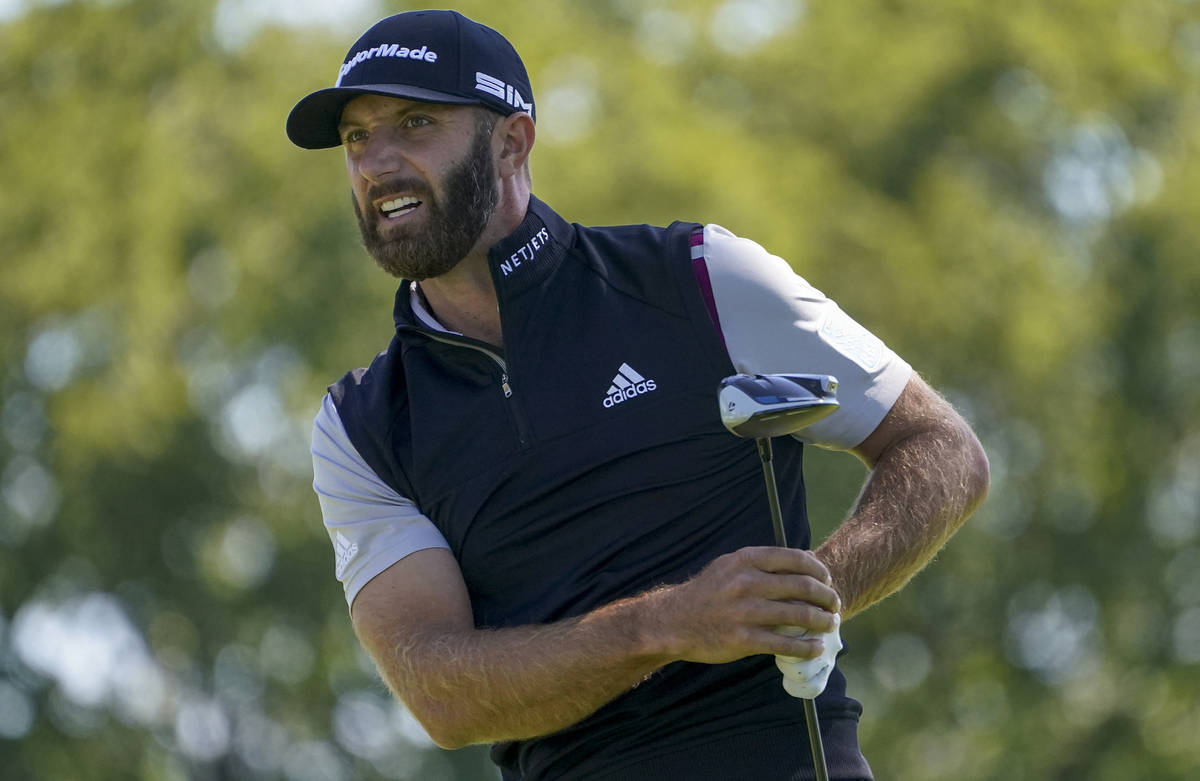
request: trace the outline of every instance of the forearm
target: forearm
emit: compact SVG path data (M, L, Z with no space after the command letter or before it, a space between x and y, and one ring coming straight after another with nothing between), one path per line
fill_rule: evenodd
M394 639L389 649L372 649L384 677L396 695L404 700L438 744L449 749L475 743L528 738L557 731L576 723L632 687L670 659L652 646L643 630L643 603L654 598L653 594L617 602L582 617L545 625L488 630L449 630L435 627Z
M717 664L765 653L808 659L822 652L820 640L775 632L777 626L795 626L820 634L834 628L837 599L828 571L811 552L771 547L746 548L717 557L692 578L605 605L580 617L544 625L478 631L471 625L468 605L446 595L451 581L416 596L437 569L422 569L422 562L437 563L442 551L413 555L406 568L394 568L373 582L354 604L355 630L391 689L406 704L439 745L449 748L475 743L530 738L568 728L634 686L667 662L682 661ZM441 599L441 609L433 611L427 606Z
M925 566L979 504L986 494L988 467L983 449L967 424L955 415L931 428L898 441L882 453L869 476L850 516L815 552L829 568L843 604L842 617L850 617L900 589Z

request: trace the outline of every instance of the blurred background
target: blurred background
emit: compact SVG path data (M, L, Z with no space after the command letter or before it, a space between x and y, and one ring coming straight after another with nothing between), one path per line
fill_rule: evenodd
M914 1L745 0L463 0L457 8L505 33L527 60L539 107L534 190L569 219L592 224L686 220L718 223L776 252L909 360L975 424L992 461L990 500L914 584L844 627L851 691L866 704L861 739L880 779L1186 779L1200 777L1200 40L1200 3L1193 0ZM308 434L325 385L387 345L394 285L360 250L340 151L302 152L284 138L283 119L300 95L331 84L349 43L380 16L420 6L370 0L0 0L0 777L7 780L250 779L494 779L482 749L439 751L383 687L356 644L311 485ZM815 452L808 473L818 538L841 519L865 473L849 455Z

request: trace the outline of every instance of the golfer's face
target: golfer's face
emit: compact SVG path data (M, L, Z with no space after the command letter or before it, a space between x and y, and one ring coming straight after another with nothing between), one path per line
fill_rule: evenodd
M339 127L352 189L364 221L380 240L415 238L428 228L438 203L444 200L446 176L469 154L475 129L474 116L470 107L424 103L376 95L365 95L354 99L344 108Z

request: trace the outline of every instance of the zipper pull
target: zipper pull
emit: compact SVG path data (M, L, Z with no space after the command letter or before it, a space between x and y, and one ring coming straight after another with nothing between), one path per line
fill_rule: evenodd
M502 385L501 385L504 395L506 399L512 397L512 390L509 384L509 379L507 373L502 374Z

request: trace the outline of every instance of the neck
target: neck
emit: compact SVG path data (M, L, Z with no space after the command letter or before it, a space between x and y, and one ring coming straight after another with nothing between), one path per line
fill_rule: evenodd
M446 328L499 347L503 346L502 329L497 297L488 262L488 249L516 230L525 217L529 201L529 191L527 187L504 193L504 186L495 213L473 248L453 269L442 275L421 281L418 286L434 317Z

